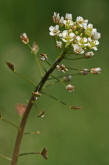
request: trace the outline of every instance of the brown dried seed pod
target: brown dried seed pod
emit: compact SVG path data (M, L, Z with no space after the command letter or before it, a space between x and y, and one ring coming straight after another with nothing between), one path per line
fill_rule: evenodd
M48 156L47 149L44 147L41 153L42 156L46 159L48 159Z
M12 70L14 73L15 69L14 64L13 64L10 62L6 62L6 63L10 70Z

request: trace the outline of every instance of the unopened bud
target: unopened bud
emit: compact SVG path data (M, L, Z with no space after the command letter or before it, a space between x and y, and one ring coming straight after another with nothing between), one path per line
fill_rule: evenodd
M90 69L90 73L94 74L98 74L101 73L101 68L99 67L95 68L92 68Z
M29 43L29 39L26 33L23 33L20 37L22 41L24 44L28 44Z
M47 59L47 55L45 54L40 54L40 57L41 61L46 61Z
M69 92L73 92L75 90L75 86L74 86L70 84L69 83L66 87L66 90Z
M53 18L53 22L57 24L58 22L59 24L60 18L59 13L55 12L54 13Z

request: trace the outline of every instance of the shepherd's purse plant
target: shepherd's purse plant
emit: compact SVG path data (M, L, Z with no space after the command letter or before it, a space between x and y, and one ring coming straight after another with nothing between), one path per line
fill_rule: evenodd
M9 160L11 165L17 165L18 159L23 156L26 156L32 154L40 154L43 158L48 159L47 147L45 147L39 152L33 152L21 153L20 148L22 139L24 134L40 134L40 131L30 132L24 132L24 129L27 122L28 117L31 111L33 105L37 105L40 100L40 96L45 95L62 104L67 108L71 110L79 110L83 107L74 105L69 105L65 102L54 95L46 92L46 88L48 88L52 85L55 85L56 83L60 83L63 85L63 89L70 93L69 95L76 90L75 86L72 80L75 75L83 76L90 74L98 75L101 71L101 67L97 67L81 68L81 69L73 67L73 62L76 62L78 60L87 60L93 57L98 49L99 41L101 35L93 25L88 20L83 18L84 17L78 16L74 21L72 18L72 14L66 13L65 17L61 16L58 12L54 12L53 19L53 25L49 27L49 35L54 38L56 46L58 50L59 54L53 63L49 61L49 56L43 52L39 54L39 46L34 42L31 46L29 36L25 33L21 34L20 38L23 43L28 47L35 58L40 74L40 80L38 84L29 79L22 74L17 71L13 63L9 61L6 63L9 69L18 76L22 78L32 85L33 85L34 89L31 93L30 99L27 104L17 104L16 107L19 116L22 116L21 121L19 127L13 122L4 118L1 113L0 119L16 128L18 131L12 157L7 156L0 153L0 157ZM41 111L36 117L43 118L45 115L45 111ZM69 66L69 62L72 64Z

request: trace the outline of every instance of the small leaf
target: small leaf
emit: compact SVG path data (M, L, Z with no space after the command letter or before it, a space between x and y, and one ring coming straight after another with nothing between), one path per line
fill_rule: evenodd
M16 109L17 111L19 116L22 117L25 111L26 111L26 107L28 107L24 104L18 104L16 105Z
M48 159L48 153L46 148L44 147L41 153L41 155L42 155L44 159Z

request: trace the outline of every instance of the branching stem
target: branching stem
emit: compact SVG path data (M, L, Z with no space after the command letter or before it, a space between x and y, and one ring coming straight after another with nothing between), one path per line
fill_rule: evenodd
M20 131L19 129L18 134L16 140L15 147L14 149L13 156L12 160L11 165L16 165L17 163L17 162L19 155L20 147L24 131L25 126L27 122L28 117L32 107L35 100L34 95L32 95L30 99L25 112L23 116L22 120L20 124ZM34 91L34 92L39 91L39 93L42 89L44 85L48 79L50 75L55 69L58 64L64 59L65 55L67 52L67 50L65 50L56 60L53 65L51 65L50 69L47 71L39 83L36 87Z

